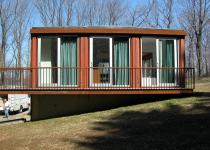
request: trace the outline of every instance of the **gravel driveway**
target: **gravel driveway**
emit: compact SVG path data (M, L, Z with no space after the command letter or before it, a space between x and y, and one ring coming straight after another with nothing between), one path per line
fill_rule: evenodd
M28 111L28 110L21 113L14 113L10 114L9 119L10 120L21 119L19 118L24 118L28 121L30 121L30 117L31 118L29 114L28 116ZM0 116L0 122L3 121L9 120L8 119L3 116L5 115L1 113Z

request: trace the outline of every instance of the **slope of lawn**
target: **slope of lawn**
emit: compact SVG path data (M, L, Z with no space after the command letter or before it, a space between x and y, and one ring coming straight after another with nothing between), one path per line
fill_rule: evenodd
M166 150L185 149L210 149L210 143L209 139L210 135L210 78L206 78L197 81L196 86L196 92L192 97L176 98L161 101L153 102L118 108L110 110L79 115L59 118L13 125L5 126L0 127L0 149L65 149L100 150L106 149L110 150L117 149L139 150L154 149Z

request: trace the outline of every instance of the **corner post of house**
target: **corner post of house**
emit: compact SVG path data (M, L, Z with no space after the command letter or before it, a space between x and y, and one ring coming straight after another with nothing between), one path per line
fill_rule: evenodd
M141 67L140 69L141 63L141 54L140 41L139 37L132 37L131 40L131 46L130 44L131 50L130 54L131 62L131 84L132 88L133 88L137 89L141 87L141 76L140 78L141 72Z
M179 77L180 81L180 85L181 87L185 87L185 39L183 36L180 40L179 45L180 45L179 52L179 65L180 71L179 69L180 79Z
M31 67L29 71L31 72L31 87L32 89L36 88L37 84L37 55L38 57L37 52L37 43L38 45L37 41L37 37L32 36L31 39Z
M89 72L88 74L89 70L89 42L88 37L80 37L79 53L80 55L79 61L80 63L80 83L79 87L83 89L88 88L89 82L88 77L89 79Z

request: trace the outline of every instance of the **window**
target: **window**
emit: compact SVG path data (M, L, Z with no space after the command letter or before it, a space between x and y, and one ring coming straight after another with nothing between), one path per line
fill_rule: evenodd
M69 37L40 37L42 38L38 38L38 51L39 59L38 57L39 67L39 85L42 86L66 85L77 85L77 38Z
M90 75L90 84L93 85L100 85L104 86L108 84L111 85L128 85L129 83L129 40L128 38L124 38L96 37L92 37L94 38L90 38L90 70L91 68Z
M177 40L173 38L166 38L156 37L158 38L150 37L143 37L142 39L141 37L142 49L142 68L143 66L142 73L142 86L149 86L158 85L162 86L169 85L174 85L177 83L177 79L178 53Z

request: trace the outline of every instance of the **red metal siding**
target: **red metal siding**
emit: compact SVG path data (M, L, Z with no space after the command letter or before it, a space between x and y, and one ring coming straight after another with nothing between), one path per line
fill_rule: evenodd
M37 52L38 52L37 48L38 42L37 37L32 37L31 40L31 69L32 67L31 80L32 88L35 88L37 85L37 69L33 69L33 68L37 68L38 67L37 60L38 56Z
M88 88L89 76L88 70L89 64L89 38L87 37L80 37L79 54L81 55L79 55L80 57L79 58L81 71L80 72L80 84L81 82L80 87L83 88ZM83 68L87 68L88 69L83 69Z
M140 46L141 48L140 44L141 46L140 39L137 37L133 37L131 38L130 51L130 56L131 68L135 68L133 69L131 69L131 84L133 88L140 88L141 84L140 82L141 76L140 70L136 68L140 68L141 64L140 57L141 59L141 51Z
M130 37L130 64L131 72L130 70L131 75L130 84L132 89L140 89L141 87L141 58L141 40L142 39L137 36L133 36L135 37ZM78 84L79 82L79 88L84 89L88 89L89 85L89 37L87 36L80 36L82 37L78 37L78 51L79 55L78 55L79 79ZM38 42L37 37L32 37L31 40L31 68L37 68L38 66L37 60L38 56ZM185 39L181 38L178 43L179 45L179 68L185 68ZM32 88L36 89L38 81L37 72L38 74L37 69L32 69L31 78ZM181 80L183 79L184 82L185 78L183 70L184 72L184 69L180 71ZM121 91L122 94L126 91ZM142 94L145 91L141 91Z

